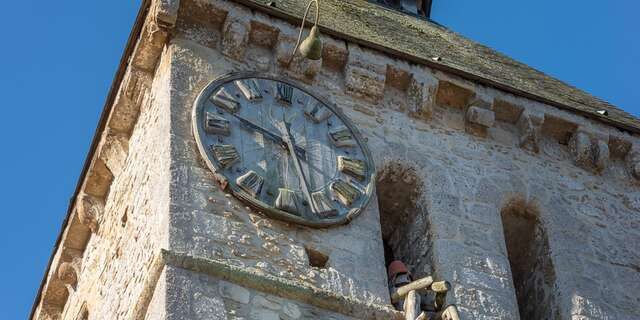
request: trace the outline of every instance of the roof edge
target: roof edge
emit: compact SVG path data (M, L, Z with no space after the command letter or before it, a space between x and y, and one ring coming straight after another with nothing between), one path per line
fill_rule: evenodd
M356 37L323 25L321 21L318 26L323 33L388 54L395 57L419 64L441 71L458 76L464 79L498 89L502 91L561 109L566 110L599 122L636 134L640 134L640 127L631 125L614 119L604 117L594 112L585 111L569 105L529 92L510 86L506 84L434 61L416 56L407 52ZM295 24L300 24L303 20L294 14L274 6L260 3L259 0L231 0L253 9ZM428 21L439 28L449 29L430 20ZM572 87L560 80L554 78L567 86ZM307 26L312 26L311 22L307 21ZM533 69L532 70L542 73L543 72ZM388 10L387 8L381 7L381 9Z

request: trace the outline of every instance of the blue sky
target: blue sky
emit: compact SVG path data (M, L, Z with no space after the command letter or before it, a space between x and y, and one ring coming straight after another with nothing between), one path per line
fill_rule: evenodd
M3 17L0 21L3 36L0 54L0 92L2 96L0 112L0 144L4 151L0 157L0 195L3 221L0 225L0 249L3 255L0 265L0 319L24 319L27 315L38 287L85 158L102 108L137 10L140 1L44 1L22 0L3 3ZM492 1L464 0L434 0L433 18L445 26L610 102L637 116L640 112L640 90L635 87L640 69L639 13L640 2L628 0L597 1L593 0L537 1L496 0Z

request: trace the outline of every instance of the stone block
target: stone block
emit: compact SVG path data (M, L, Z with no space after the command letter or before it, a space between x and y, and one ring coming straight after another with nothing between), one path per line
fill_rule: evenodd
M594 163L595 167L598 172L601 172L605 170L609 163L610 153L609 147L608 143L599 139L595 141L593 146L594 150L593 149Z
M230 11L237 11L239 6L234 3L227 1L190 0L182 0L183 4L180 9L180 18L184 17L197 24L213 26L215 29L220 30Z
M523 112L520 117L516 124L519 130L519 146L524 149L537 153L539 152L539 141L540 129L544 118L534 114Z
M123 79L120 90L117 95L115 101L108 123L109 128L117 132L129 134L131 133L137 121L141 106L147 98L149 90L151 86L152 77L150 73L130 66Z
M114 177L119 175L125 166L128 153L129 141L126 135L111 131L107 131L99 151L99 157L106 165Z
M346 67L345 76L346 88L347 92L357 97L368 100L380 100L383 96L385 76L369 69L353 65L349 65Z
M461 307L472 310L478 314L472 319L518 319L518 310L514 295L504 292L484 290L478 288L468 287L461 285L455 285L453 292Z
M581 131L577 131L571 138L569 142L569 147L575 163L582 167L589 167L592 163L591 143L591 139L589 135L585 132Z
M591 135L581 129L578 129L571 138L569 142L569 148L575 164L586 169L596 169L597 171L601 171L605 169L609 160L609 153L608 144L601 140L592 139Z
M151 15L155 17L155 21L157 22L159 26L163 28L170 29L174 27L176 23L178 14L178 10L180 5L180 0L156 0L152 2L150 9Z
M349 56L349 52L346 45L344 41L335 39L321 34L321 38L323 42L323 51L322 55L323 65L332 70L341 71L346 64Z
M302 315L302 314L299 307L295 304L290 302L285 302L282 308L282 317L286 320L293 320L300 319Z
M433 237L437 237L439 239L454 239L458 235L458 231L461 224L459 220L454 216L447 214L440 214L438 215L434 214L430 216L429 227L430 225L429 231Z
M227 299L243 304L248 304L250 300L250 291L243 287L227 282L221 281L219 285L219 289L221 296Z
M495 113L491 110L486 109L475 106L470 106L467 111L466 116L467 121L487 128L492 127L495 122Z
M387 65L386 69L386 73L385 80L387 86L397 89L401 91L406 91L413 77L410 72L403 68L397 67L393 65Z
M261 307L253 306L250 312L250 319L261 320L279 320L281 319L278 313L274 311Z
M522 106L497 98L493 102L493 109L495 113L495 118L496 120L514 124L519 120L524 110Z
M585 316L584 320L585 319L606 319L608 318L600 305L601 301L580 295L577 294L572 296L572 305L571 312L574 316L575 320L577 316Z
M563 118L559 116L549 114L545 114L541 132L557 141L559 144L567 145L573 134L578 128L578 124L570 120Z
M104 202L96 197L84 193L79 195L76 205L76 210L78 214L78 218L81 223L89 228L94 233L98 232L99 221L103 215L104 211Z
M273 48L277 42L280 30L274 26L270 22L268 17L260 14L256 14L255 19L250 22L250 27L249 39L250 43L260 46L268 48Z
M384 91L386 79L386 65L380 63L380 59L375 55L355 47L350 49L349 59L345 69L345 80L346 92L357 97L374 103L381 101L384 95Z
M475 92L471 89L466 88L445 80L440 80L436 92L436 97L435 99L438 106L455 108L457 109L464 110L469 104L475 96Z
M427 208L431 216L432 215L452 215L460 217L463 211L461 202L460 198L454 195L450 194L439 193L437 194L432 194L430 200L427 204Z
M62 283L68 286L75 287L77 283L78 279L77 272L75 268L71 262L64 262L59 266L57 274L58 278L62 281Z
M90 227L82 223L76 214L69 222L68 231L66 236L62 241L65 251L69 251L74 250L78 253L77 256L82 255L82 253L85 249L88 242L91 236L91 231Z
M88 172L84 187L85 193L96 197L101 199L105 199L110 187L113 180L113 175L101 159L97 158L94 161Z
M282 307L279 302L275 301L273 301L261 295L255 295L252 301L252 305L271 310L277 311L281 309Z
M249 39L249 31L250 27L248 22L239 18L231 16L228 16L223 26L222 49L222 53L226 56L238 61L243 61L244 59Z
M148 15L137 44L131 58L131 65L142 70L152 72L155 68L169 35L167 31L161 27L155 19L155 15Z
M629 171L634 178L640 180L640 150L638 149L632 149L628 154L626 158L627 160L627 165L629 169Z
M632 148L632 143L629 138L623 136L617 135L610 135L608 141L608 145L610 152L612 158L624 159L629 152Z
M410 80L407 90L407 95L409 114L413 117L423 120L431 119L433 112L433 100L435 89L435 87L430 85L423 79L417 79L414 75Z
M460 273L459 284L467 287L471 287L495 290L498 291L507 291L512 289L511 280L508 276L500 276L492 274L481 272L471 269L467 268L463 268Z
M496 185L494 181L488 178L483 178L478 185L476 191L475 196L475 200L480 203L484 203L491 206L495 206L500 205L503 194L501 194L499 189Z

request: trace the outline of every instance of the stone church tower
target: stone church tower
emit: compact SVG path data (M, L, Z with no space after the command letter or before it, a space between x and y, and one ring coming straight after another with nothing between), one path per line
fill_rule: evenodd
M402 260L416 280L425 277L448 281L447 303L456 305L461 319L640 319L640 120L611 105L456 34L426 18L431 1L402 1L320 0L318 29L322 47L309 40L292 56L308 0L144 0L109 95L83 171L33 307L31 319L406 319L392 307L386 268L392 260ZM316 22L314 6L307 21Z

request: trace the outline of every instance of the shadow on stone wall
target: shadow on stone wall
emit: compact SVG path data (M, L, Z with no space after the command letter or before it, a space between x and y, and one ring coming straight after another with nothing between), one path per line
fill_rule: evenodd
M546 231L540 222L539 208L533 202L528 202L521 197L515 197L507 201L501 212L505 240L521 319L526 320L560 319L555 301L555 282L556 278L552 260L549 254L549 246Z
M425 209L421 208L418 201L422 197L423 187L423 182L418 176L414 167L398 161L391 161L386 163L378 173L377 188L377 195L379 203L382 236L385 249L385 262L387 267L392 260L402 260L411 271L415 278L432 274L430 253L431 245L426 218Z

